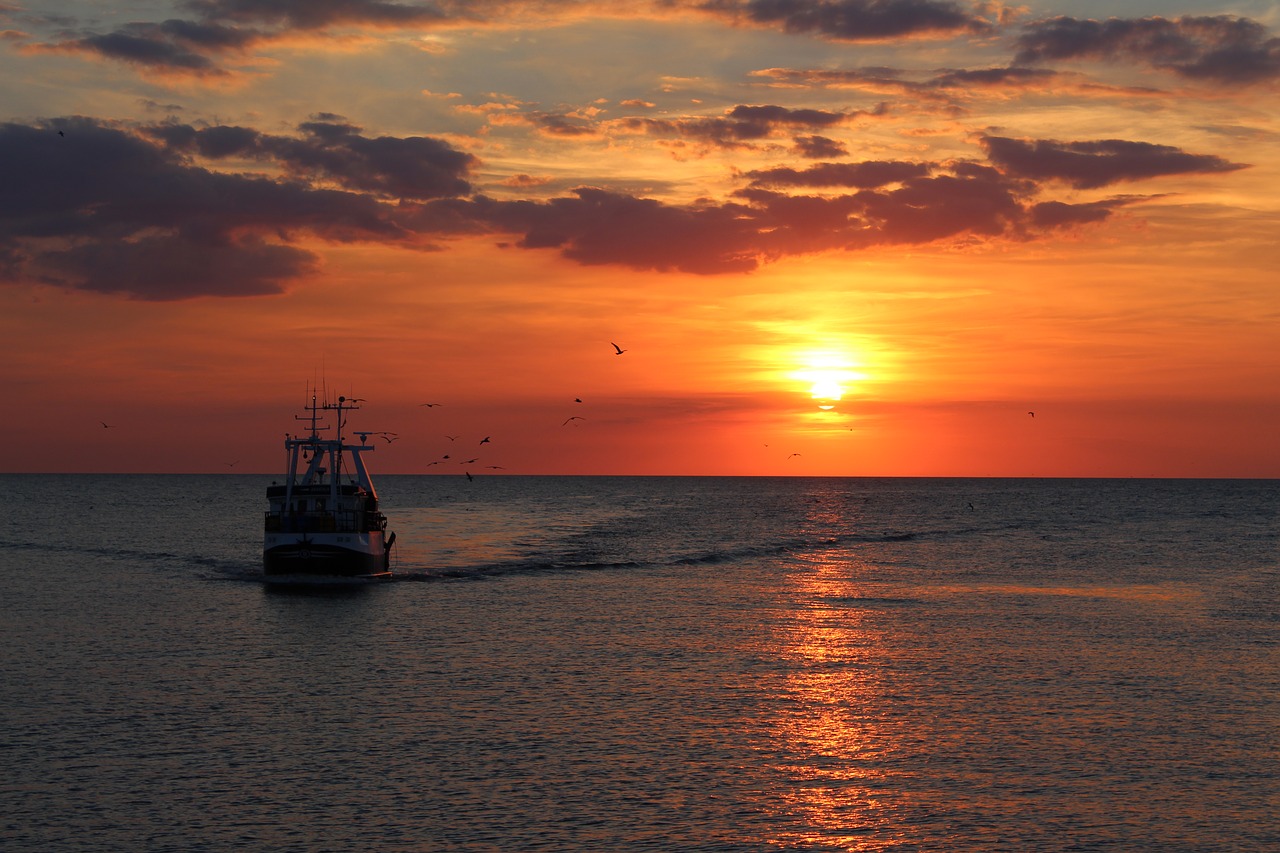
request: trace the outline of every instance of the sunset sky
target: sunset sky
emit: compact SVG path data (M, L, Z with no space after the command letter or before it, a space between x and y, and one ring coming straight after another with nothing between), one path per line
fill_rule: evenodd
M1280 477L1280 3L1238 2L967 2L963 0L738 0L402 2L371 0L143 0L139 2L0 2L0 336L5 446L0 472L276 472L309 384L367 400L355 423L398 434L369 460L385 473Z

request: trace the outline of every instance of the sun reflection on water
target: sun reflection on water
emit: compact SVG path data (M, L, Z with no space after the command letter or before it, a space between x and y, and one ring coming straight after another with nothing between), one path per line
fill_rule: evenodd
M901 811L900 790L891 795L888 780L899 749L900 728L880 660L881 632L869 623L875 603L861 594L859 576L865 569L855 554L843 548L818 547L796 556L797 570L791 578L792 618L777 629L777 652L788 675L782 691L789 700L772 722L769 735L780 783L773 808L787 832L769 841L782 847L864 850L877 849L896 835L894 815ZM816 506L808 521L819 542L823 534L855 524L845 507Z

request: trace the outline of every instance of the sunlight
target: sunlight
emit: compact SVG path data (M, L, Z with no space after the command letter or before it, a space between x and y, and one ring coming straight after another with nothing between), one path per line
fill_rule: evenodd
M800 359L805 363L805 367L792 373L791 377L806 384L812 399L816 401L820 409L832 410L848 391L851 383L866 378L864 374L853 370L854 362L845 354L828 351L804 353Z

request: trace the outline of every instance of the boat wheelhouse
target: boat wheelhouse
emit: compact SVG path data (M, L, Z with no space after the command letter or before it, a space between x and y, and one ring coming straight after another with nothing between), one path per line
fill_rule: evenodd
M377 494L362 455L375 449L367 443L370 435L385 434L372 431L353 431L359 443L348 443L344 436L347 415L362 401L339 396L336 403L318 401L313 393L306 415L294 418L310 422L306 437L286 436L287 465L283 484L275 483L267 488L263 560L265 576L297 576L337 578L373 578L390 576L390 554L396 534L386 535L387 520L380 510ZM332 415L333 424L323 422ZM321 435L332 430L332 438Z

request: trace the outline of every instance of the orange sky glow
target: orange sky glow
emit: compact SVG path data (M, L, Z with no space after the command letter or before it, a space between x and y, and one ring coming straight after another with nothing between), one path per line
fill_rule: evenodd
M275 472L310 385L367 400L355 424L397 434L370 459L379 473L946 476L1280 477L1280 13L1273 2L1132 2L1118 15L1106 3L820 0L611 4L520 0L434 4L364 0L329 4L200 0L134 3L116 11L72 1L55 18L35 4L0 6L0 163L0 340L7 472Z

